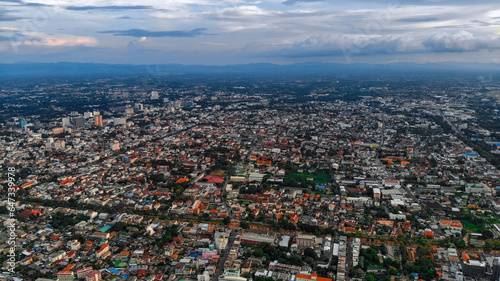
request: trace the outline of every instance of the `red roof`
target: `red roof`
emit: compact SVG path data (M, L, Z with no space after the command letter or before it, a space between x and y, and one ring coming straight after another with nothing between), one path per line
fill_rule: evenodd
M210 183L222 183L224 182L224 178L222 177L213 177L207 181Z

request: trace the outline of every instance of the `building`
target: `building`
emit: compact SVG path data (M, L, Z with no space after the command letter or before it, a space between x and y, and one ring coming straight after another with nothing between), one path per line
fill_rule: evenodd
M134 108L131 107L127 107L125 111L127 116L130 116L134 114Z
M113 118L113 123L115 126L126 125L126 118Z
M492 271L491 280L494 281L499 281L500 279L500 257L495 257L493 261L492 267Z
M84 267L86 268L78 269L76 270L77 278L79 279L83 279L86 275L87 274L93 271L93 268L91 267Z
M26 118L25 120L24 118L20 120L19 123L20 128L23 128L28 124Z
M120 149L120 145L118 141L116 140L110 144L110 149L114 151L119 151Z
M63 117L62 120L62 126L65 128L71 126L71 121L69 117Z
M299 249L314 248L315 242L315 236L311 235L299 235L297 238L297 245Z
M467 184L465 191L467 193L490 193L490 189L483 183L470 183L472 184Z
M59 281L72 281L74 280L74 276L73 271L60 271L57 273L57 277Z
M296 276L296 277L295 281L332 281L332 279L328 278L316 276L318 275L314 273L312 274L306 274L298 273Z
M241 238L241 243L245 243L249 244L258 245L262 243L268 243L273 244L276 237L276 234L273 232L262 231L250 230L246 230L243 234Z
M487 267L485 262L476 260L473 260L469 259L469 260L463 262L463 272L464 276L477 277L483 277L485 276Z
M103 244L99 250L97 251L96 252L96 258L101 259L99 258L103 258L109 255L110 254L109 249L109 244Z
M197 276L198 281L210 281L210 276L208 272L209 271L204 271L203 274Z
M94 118L94 125L100 127L104 126L103 125L103 116L101 115L95 115Z
M100 281L101 279L101 272L97 271L98 270L93 270L85 275L85 281Z
M84 119L81 115L80 117L77 117L71 118L71 123L75 128L79 128L84 126Z

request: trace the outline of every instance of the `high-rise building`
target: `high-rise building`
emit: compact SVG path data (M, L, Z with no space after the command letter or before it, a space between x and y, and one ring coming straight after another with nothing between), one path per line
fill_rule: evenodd
M151 99L154 100L155 100L159 98L159 93L156 91L152 91L151 94Z
M71 119L72 123L76 128L83 127L84 125L84 118L80 116L81 117L75 117Z
M103 116L101 115L95 115L94 118L94 125L97 126L102 127L103 125Z
M71 126L71 121L69 117L63 117L62 120L62 125L63 127L67 127Z
M494 281L499 281L500 279L500 257L495 257L493 261L492 270L491 280Z
M27 120L23 118L23 119L20 120L19 123L20 128L24 128L27 124Z
M144 108L142 103L135 103L134 106L135 109L139 111L142 111Z

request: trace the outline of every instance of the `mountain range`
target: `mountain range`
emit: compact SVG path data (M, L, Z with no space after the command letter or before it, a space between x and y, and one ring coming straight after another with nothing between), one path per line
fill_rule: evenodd
M290 76L311 75L327 76L332 75L367 75L371 76L384 75L462 75L466 74L481 75L500 75L500 64L490 63L469 63L447 62L419 64L415 63L365 64L312 63L301 63L285 65L281 65L266 63L261 63L230 65L191 65L171 64L149 65L110 64L61 62L59 63L28 63L0 64L0 79L28 77L92 76L109 75L148 75L152 76L197 74L198 75L220 74L229 75L286 75Z

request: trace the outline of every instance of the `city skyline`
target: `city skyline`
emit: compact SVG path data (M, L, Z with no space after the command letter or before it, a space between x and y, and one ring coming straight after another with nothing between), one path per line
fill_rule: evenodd
M277 0L269 1L246 1L240 0L214 1L210 0L156 1L92 1L82 4L64 0L32 1L9 0L0 2L0 63L31 62L78 62L144 64L167 63L221 65L266 62L280 64L309 62L350 63L378 63L412 62L421 63L451 61L459 62L500 63L500 10L494 1L480 1L473 4L467 1L353 1L347 4L334 1Z

